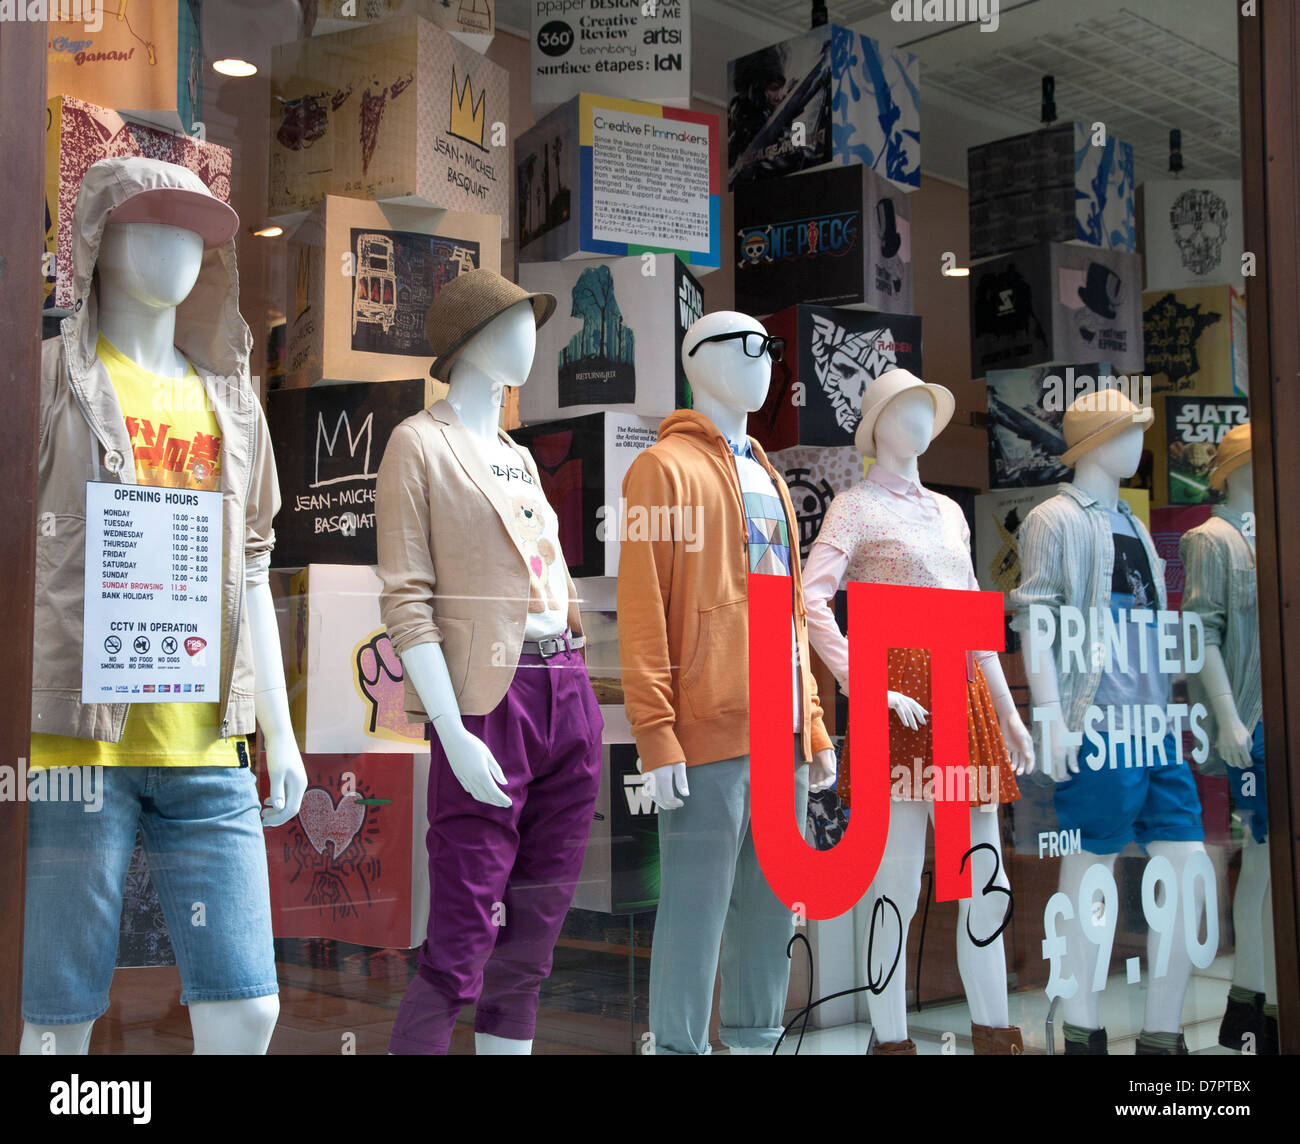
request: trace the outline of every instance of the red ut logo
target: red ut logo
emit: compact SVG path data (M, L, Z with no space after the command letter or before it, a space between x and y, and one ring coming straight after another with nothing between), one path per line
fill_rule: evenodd
M971 896L970 865L962 860L970 846L969 801L944 797L949 792L967 790L966 782L948 771L968 768L967 652L976 649L1003 650L1003 602L1001 594L850 582L847 588L851 686L849 700L854 747L853 811L846 834L832 850L818 851L808 846L790 814L795 776L788 760L793 718L789 659L780 655L749 654L749 687L752 831L759 863L773 891L786 905L803 902L807 918L828 919L844 913L860 900L875 876L884 853L890 818L889 712L886 701L889 648L926 648L930 650L933 765L944 781L935 783L935 881L937 901L956 900ZM747 580L750 648L779 648L787 640L792 584L788 577L751 574Z

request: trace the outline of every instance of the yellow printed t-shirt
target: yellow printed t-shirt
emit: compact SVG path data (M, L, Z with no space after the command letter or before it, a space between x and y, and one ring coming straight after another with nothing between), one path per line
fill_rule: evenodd
M167 378L147 372L100 336L95 351L109 372L132 444L138 483L146 485L214 491L221 490L221 432L198 375L190 364L184 379ZM32 734L30 767L105 765L134 766L238 766L245 762L238 749L247 747L243 735L222 740L219 733L220 705L216 702L134 704L130 707L120 743L42 734Z

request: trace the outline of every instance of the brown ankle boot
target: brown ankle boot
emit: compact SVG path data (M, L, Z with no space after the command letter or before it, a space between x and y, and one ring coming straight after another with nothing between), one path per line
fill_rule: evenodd
M972 1024L971 1031L974 1055L1023 1055L1023 1044L1020 1029L1014 1026L1001 1028Z
M910 1039L896 1042L884 1042L876 1041L873 1047L872 1055L917 1055L916 1044Z

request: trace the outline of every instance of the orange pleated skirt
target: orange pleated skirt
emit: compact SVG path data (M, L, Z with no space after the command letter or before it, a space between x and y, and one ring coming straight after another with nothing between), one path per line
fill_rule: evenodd
M963 792L971 805L1013 802L1021 797L985 677L976 662L973 680L968 682L968 716L970 759L965 792L953 791L950 796L960 798ZM933 801L933 790L943 779L934 773L931 726L929 720L917 729L908 728L891 712L889 719L890 753L890 785L893 798L911 801ZM890 649L888 667L889 690L905 693L931 712L929 651L924 649ZM849 735L847 728L836 787L842 804L850 807L851 785Z

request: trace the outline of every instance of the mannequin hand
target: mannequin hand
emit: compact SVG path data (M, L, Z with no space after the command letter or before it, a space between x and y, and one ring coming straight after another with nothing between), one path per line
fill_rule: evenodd
M455 777L465 791L479 802L500 807L510 807L513 801L501 788L507 783L504 774L488 747L457 720L444 718L434 723L434 727Z
M815 754L809 766L809 789L810 793L828 789L834 785L836 778L836 756L833 748L827 748Z
M888 705L903 725L914 730L925 724L927 720L928 712L917 701L902 693L893 691L887 691Z
M1253 764L1250 757L1251 737L1234 710L1227 721L1220 719L1216 745L1218 752L1227 765L1240 769L1247 769Z
M1035 756L1032 737L1019 715L1013 708L1004 714L999 713L999 720L1005 745L1015 774L1032 773L1035 765Z
M1045 740L1050 745L1042 764L1044 770L1057 784L1066 781L1073 775L1079 773L1078 750L1068 737L1068 731L1058 706L1044 728ZM1027 773L1032 773L1032 763L1027 769Z
M267 737L266 750L269 791L261 817L264 828L277 827L289 821L298 814L308 782L301 756L295 738L291 734L273 739Z
M683 806L683 798L689 796L685 761L681 761L644 773L643 790L660 809L674 809ZM642 770L642 760L638 757L637 763L638 771Z

